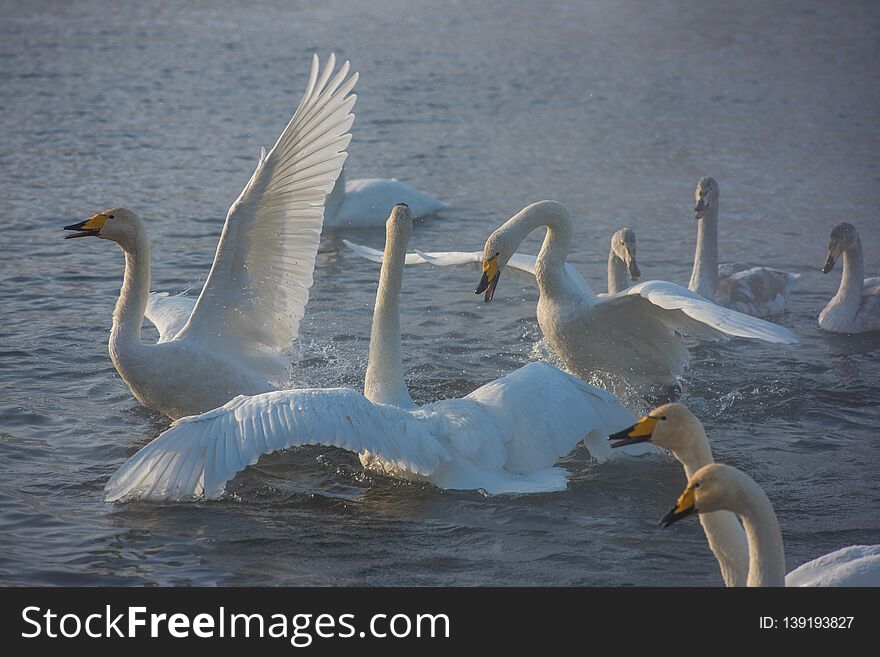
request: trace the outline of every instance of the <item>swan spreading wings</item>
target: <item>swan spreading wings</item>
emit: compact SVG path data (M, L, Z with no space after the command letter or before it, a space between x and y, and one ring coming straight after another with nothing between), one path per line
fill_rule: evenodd
M386 224L386 245L375 306L364 395L349 389L305 389L276 391L249 397L241 396L219 408L197 416L182 418L126 462L105 486L107 501L136 499L177 500L221 497L230 478L263 455L293 446L315 444L336 446L358 453L364 465L398 477L427 481L444 488L483 489L490 493L525 493L564 490L568 472L553 465L584 438L592 456L601 461L613 455L604 435L633 423L635 417L612 395L544 363L531 363L462 397L418 406L410 398L404 379L400 338L399 299L406 247L412 226L412 214L405 205L396 206Z
M566 260L572 239L573 223L568 209L556 201L541 201L526 207L489 236L482 252L415 253L407 255L407 264L455 265L477 263L482 266L483 274L476 293L485 293L485 302L492 302L502 270L507 266L534 274L540 293L537 311L538 322L547 341L569 370L585 379L596 369L621 376L633 384L650 388L674 386L689 360L689 353L680 336L717 341L737 337L757 339L773 343L791 344L798 341L793 333L784 327L722 307L687 289L670 282L654 280L640 283L615 294L598 297L587 282ZM541 251L536 258L515 253L529 233L543 226L548 228ZM367 248L347 243L357 252L367 257L373 256Z
M130 210L115 207L64 229L76 231L67 238L96 237L116 242L126 254L124 280L113 318L108 350L115 367L139 402L173 418L204 412L224 404L236 395L266 392L287 379L288 355L308 300L323 221L325 196L331 191L345 161L356 98L351 92L357 80L357 72L348 77L348 61L335 71L336 58L332 54L322 71L315 55L302 102L270 152L262 151L254 173L228 212L211 269L198 299L150 293L150 247L144 223ZM144 316L156 325L160 338L155 345L141 342L141 328Z

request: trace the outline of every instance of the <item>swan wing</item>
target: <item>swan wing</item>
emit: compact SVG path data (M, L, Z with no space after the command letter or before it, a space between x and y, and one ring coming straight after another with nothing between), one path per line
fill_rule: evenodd
M627 305L640 306L643 312L649 312L678 332L698 338L719 340L727 336L751 338L773 343L794 344L798 341L795 335L787 328L720 306L681 286L667 281L647 281L633 286L615 295L600 298L596 304Z
M786 587L805 586L880 586L880 545L859 545L846 547L813 560L798 567L786 576Z
M298 108L272 149L262 153L255 171L238 198L229 209L210 273L190 318L178 337L196 339L240 355L252 352L280 355L294 341L308 299L322 226L325 196L332 188L345 160L356 95L350 94L357 80L357 72L348 77L349 63L345 62L334 74L335 58L332 54L320 75L318 58L314 56L307 88ZM269 378L279 375L278 370L262 372Z
M339 447L360 454L367 452L406 472L426 476L433 472L441 461L450 458L447 449L431 435L427 424L397 407L373 404L362 395L350 389L302 389L278 391L252 396L240 396L221 407L200 415L181 419L130 458L105 485L106 501L141 499L178 501L200 498L215 499L223 494L226 483L247 466L256 463L261 455L295 446L308 445L325 445Z
M158 329L160 343L173 339L184 326L188 320L196 303L196 298L182 295L171 296L166 292L150 293L144 316Z

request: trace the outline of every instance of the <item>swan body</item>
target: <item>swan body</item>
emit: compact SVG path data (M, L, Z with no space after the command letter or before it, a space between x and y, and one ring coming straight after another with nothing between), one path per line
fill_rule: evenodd
M599 370L622 376L633 384L654 387L675 386L689 359L689 353L679 335L722 341L732 336L752 338L775 343L791 344L798 341L788 329L722 307L678 285L663 281L646 281L609 296L596 296L585 279L565 261L572 240L573 224L568 209L556 201L542 201L526 207L492 234L479 257L484 273L476 292L485 292L487 302L492 301L501 272L507 265L534 272L540 293L537 311L538 322L548 342L570 371L585 379L592 371ZM430 262L441 266L474 262L473 254L458 252L434 254L419 252L407 256L407 263ZM540 253L533 262L515 252L528 233L547 225L547 233ZM370 255L366 248L348 244L361 254Z
M374 178L346 181L343 169L328 199L324 227L331 228L380 226L384 224L392 208L398 203L404 203L409 206L415 218L422 218L435 214L449 206L445 203L396 179L382 179Z
M229 210L210 272L198 299L160 294L150 295L150 247L145 225L133 212L124 208L110 209L64 229L78 231L67 237L96 237L116 242L125 254L125 274L114 313L108 348L113 365L139 402L175 419L221 406L236 395L266 392L287 378L288 358L285 354L295 338L307 302L322 226L325 196L331 190L345 160L356 96L350 94L358 75L348 76L348 61L334 73L335 58L332 54L322 72L315 56L307 88L295 114L269 153L263 150L253 175ZM157 326L161 337L155 345L141 342L141 326L145 316Z
M821 312L818 319L820 327L829 332L852 334L880 330L880 277L864 278L864 269L862 245L855 227L848 223L840 223L832 229L826 262L822 270L826 274L832 270L837 259L843 254L843 271L838 291Z
M635 425L609 437L614 448L648 442L668 450L682 465L688 480L701 468L714 462L710 445L701 422L685 405L677 403L660 405L638 421ZM709 545L718 562L725 585L729 587L745 586L747 582L749 559L746 535L735 514L729 511L714 511L700 514L699 518Z
M662 519L661 524L665 527L693 513L729 511L737 514L741 520L747 537L749 554L748 586L880 586L880 545L848 547L823 556L799 567L786 576L783 541L775 511L766 494L756 482L735 467L719 464L708 464L694 473L672 511Z
M399 293L412 216L407 207L396 205L386 225L386 245L374 313L364 395L348 389L307 389L275 391L249 397L241 396L205 414L181 419L125 463L106 485L106 496L109 501L135 499L178 500L219 497L235 473L256 462L262 454L297 445L317 444L338 446L358 453L364 465L395 476L429 482L444 488L483 489L490 493L525 493L564 490L568 473L553 464L584 438L593 456L602 461L613 454L602 432L631 424L634 418L614 396L544 363L531 363L462 397L417 406L409 396L403 374L399 316Z
M769 317L783 315L790 292L801 275L772 268L741 263L718 263L718 212L720 191L717 183L714 179L706 177L698 181L695 193L695 216L698 223L698 237L693 269L688 288L721 305L746 314L761 317Z

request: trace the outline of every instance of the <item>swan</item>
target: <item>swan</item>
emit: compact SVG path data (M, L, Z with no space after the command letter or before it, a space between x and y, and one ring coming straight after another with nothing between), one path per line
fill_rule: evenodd
M327 198L324 224L325 228L361 227L382 226L394 205L402 201L409 206L415 218L424 218L447 208L447 204L396 179L382 179L374 178L346 181L344 168L340 174L333 189Z
M832 270L837 259L843 254L843 271L838 291L821 312L818 321L821 328L830 332L852 334L880 330L880 277L863 278L863 253L860 238L854 226L844 222L834 227L831 233L826 262L822 269L822 273L828 273Z
M229 210L209 275L198 298L150 294L150 247L145 225L134 212L117 206L63 229L73 231L67 238L95 237L116 242L126 255L122 288L115 307L109 341L109 353L114 366L139 402L174 419L214 409L239 394L256 394L274 389L274 382L286 380L289 360L284 353L295 339L308 297L322 226L324 197L332 188L345 160L356 95L350 94L358 78L357 72L348 77L349 61L334 73L335 57L332 53L322 72L314 55L306 91L293 117L269 153L263 149L253 175ZM156 345L141 342L141 327L145 316L156 325L160 337Z
M747 537L749 554L747 585L751 587L776 586L880 586L880 545L847 547L828 554L802 565L786 576L783 541L776 514L767 495L755 481L737 468L723 464L711 463L702 467L690 477L687 486L674 507L661 521L661 526L666 527L694 513L731 511L740 517Z
M110 479L105 488L107 501L136 499L177 500L220 497L228 480L267 453L297 445L316 444L337 446L356 452L365 466L398 477L429 482L443 488L483 489L489 493L527 493L565 490L568 472L553 465L583 438L593 457L601 461L613 455L601 431L630 425L635 418L614 396L544 363L531 363L462 397L416 406L407 391L402 363L399 311L399 296L407 242L412 228L412 213L405 205L397 205L387 221L385 251L378 285L363 395L349 389L300 389L275 391L253 396L240 396L221 407L200 415L183 418L129 459Z
M637 282L641 274L636 259L636 241L634 229L626 227L615 232L612 236L608 260L608 294L614 294L630 286L629 281ZM472 264L477 272L483 260L483 253L478 251L468 252L429 252L417 251L406 255L406 264L422 264L429 263L440 266ZM506 264L514 271L529 275L533 281L537 259L535 256L515 253ZM343 243L351 250L365 259L381 263L383 256L381 251L343 239ZM566 262L565 267L567 274L574 279L579 286L589 288L588 284L572 265Z
M695 217L698 223L698 236L695 257L689 289L724 306L746 314L763 317L783 315L790 292L800 275L771 268L740 263L718 263L718 214L720 190L717 182L711 176L699 179L695 192Z
M585 279L565 261L572 240L573 224L568 208L556 201L541 201L526 207L505 223L488 238L482 253L477 256L484 272L475 293L485 293L485 302L492 302L502 270L509 264L521 269L530 264L540 292L536 317L547 341L569 370L584 379L595 369L619 375L633 384L651 388L675 386L689 359L689 353L678 333L709 340L723 340L731 336L754 338L774 343L793 344L798 340L788 329L720 306L678 285L664 281L646 281L609 296L596 296ZM434 254L420 252L406 261L448 265L474 262L473 254L465 252ZM545 225L547 231L541 251L533 263L515 252L529 233Z
M669 451L683 465L686 478L690 479L700 468L714 462L710 445L701 422L685 405L678 403L668 403L660 406L641 418L636 424L609 437L613 448L648 442ZM745 586L748 573L748 546L745 533L734 513L727 511L718 511L699 515L707 541L718 562L724 582L729 587Z

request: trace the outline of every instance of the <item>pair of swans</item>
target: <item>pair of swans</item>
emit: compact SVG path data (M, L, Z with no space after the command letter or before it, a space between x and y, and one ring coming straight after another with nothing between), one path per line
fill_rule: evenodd
M701 423L685 405L674 403L658 407L631 427L611 436L614 448L648 442L668 450L683 466L689 484L673 509L661 522L667 526L693 513L698 513L707 541L718 562L725 585L731 586L880 586L880 545L846 547L802 565L787 575L781 534L773 507L761 487L744 473L730 466L715 464L709 442Z
M880 330L880 277L864 278L863 252L860 238L854 226L844 222L834 227L831 233L827 256L822 272L827 274L832 270L837 260L843 255L842 275L838 291L821 312L818 319L820 327L829 332L852 334Z
M314 55L306 89L298 108L269 153L263 149L253 175L227 213L211 270L198 298L150 292L150 245L144 224L131 210L115 207L64 229L74 231L68 238L95 237L116 242L125 253L125 277L113 315L108 349L114 366L139 402L174 419L216 408L236 395L268 392L287 379L289 360L286 352L295 340L308 298L323 224L374 223L378 210L384 209L383 221L394 202L389 198L411 198L425 214L440 208L431 198L397 181L370 180L345 183L342 170L351 136L357 72L348 77L349 61L335 71L336 58L332 53L323 71ZM141 328L145 317L158 328L158 344L142 343ZM325 197L330 211L325 218Z
M720 191L718 184L713 178L705 177L698 181L695 193L695 216L698 226L698 236L693 268L688 288L701 295L724 306L746 314L761 317L782 315L791 290L801 275L767 267L731 262L719 264L718 247L718 218Z
M436 265L481 264L483 275L475 292L485 294L485 302L492 302L500 276L506 266L533 273L539 288L537 319L547 341L569 370L583 379L596 369L621 376L632 384L650 388L675 386L690 357L681 335L710 340L725 340L732 336L758 339L773 343L793 344L798 340L788 329L718 305L687 289L667 281L646 281L607 296L596 295L585 280L566 260L571 245L574 226L568 209L556 201L541 201L528 206L506 222L489 237L482 252L415 253L407 256L407 263L417 264L429 262ZM542 249L536 258L515 253L528 234L541 227L547 227ZM377 257L369 249L348 243L357 252L368 257Z
M128 460L105 486L107 501L136 499L179 500L220 497L231 477L267 453L299 445L319 444L341 447L359 454L363 465L395 476L429 482L444 488L483 489L490 493L526 493L565 490L568 472L553 465L583 439L594 458L601 461L613 454L602 432L631 424L634 418L614 396L546 363L531 363L460 398L439 401L419 407L411 400L404 379L400 333L399 296L412 216L407 206L396 206L386 224L386 243L374 311L364 395L349 389L301 389L276 391L249 397L240 396L221 407L201 415L181 419Z

